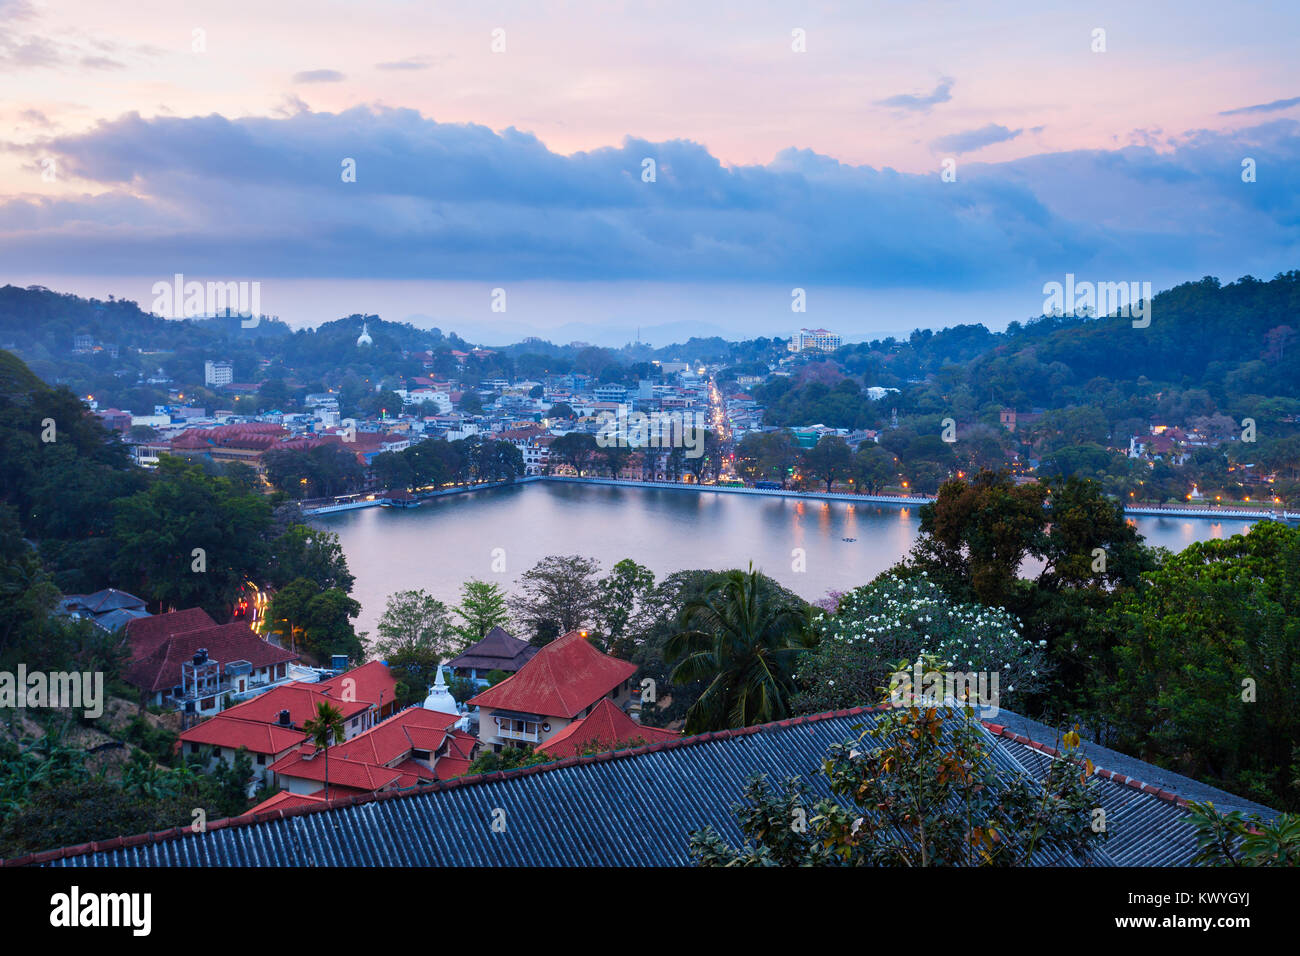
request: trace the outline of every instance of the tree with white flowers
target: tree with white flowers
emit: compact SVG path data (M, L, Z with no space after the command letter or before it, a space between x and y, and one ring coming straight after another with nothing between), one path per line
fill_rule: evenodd
M900 660L935 659L940 667L953 671L998 673L1000 706L1015 710L1018 701L1044 688L1049 667L1045 647L1022 636L1020 622L1004 609L955 602L923 574L903 578L886 572L869 584L843 594L833 614L820 612L815 619L820 638L818 649L801 660L797 676L799 690L792 701L795 711L807 713L861 706L878 702Z

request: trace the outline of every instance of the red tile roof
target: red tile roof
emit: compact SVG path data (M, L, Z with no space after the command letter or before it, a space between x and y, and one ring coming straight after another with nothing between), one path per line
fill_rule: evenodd
M451 728L460 715L447 714L411 707L358 736L328 749L330 785L372 792L393 786L413 786L423 780L444 779L462 773L467 769L476 738ZM272 764L270 769L281 776L324 781L324 763L312 742L304 742L301 747ZM412 758L411 750L427 750L436 764L434 770ZM446 743L446 757L433 756ZM446 768L441 768L444 760L451 761Z
M236 750L242 746L251 752L272 755L281 753L303 743L307 736L301 731L268 723L229 716L229 711L201 722L179 735L182 743L196 743L202 746L217 746Z
M286 809L320 803L324 803L324 796L296 794L285 791L281 791L268 799L256 805L247 812L252 813L259 813L267 810Z
M347 759L374 764L388 765L414 749L434 752L441 746L459 716L427 710L422 707L410 707L351 739L331 748L331 752Z
M310 743L272 763L269 769L280 776L324 782L326 761L329 768L329 785L332 791L335 786L366 792L374 792L394 786L407 787L416 785L421 778L413 773L377 765L344 759L331 748L322 754L318 754Z
M571 724L536 750L561 758L575 756L591 745L597 750L612 750L617 744L648 745L676 738L680 735L671 731L641 725L635 721L609 699L605 697L588 716Z
M199 648L206 648L210 660L223 664L238 660L248 661L255 669L298 659L297 654L271 644L254 633L244 620L224 625L215 625L174 634L164 639L148 656L133 660L127 669L125 680L149 693L165 690L181 683L181 665L192 658Z
M393 703L396 698L396 681L387 665L382 660L369 662L319 684L322 692L335 699L342 700L349 686L355 700L381 707ZM348 684L349 680L355 683Z
M464 775L468 771L471 761L466 758L444 756L438 760L435 766L435 775L437 780L447 780Z
M196 607L129 621L126 627L126 636L129 644L132 661L150 656L170 637L178 633L216 626L216 622L202 609Z
M341 711L345 721L369 709L370 705L367 701L342 702L321 692L320 685L300 682L292 682L274 688L260 695L226 710L226 715L269 724L278 722L280 710L289 710L291 723L300 729L307 721L315 719L319 702L327 702Z
M573 718L635 674L637 665L605 655L596 650L581 631L571 631L545 646L516 673L472 698L468 704L494 710L510 710L541 715Z

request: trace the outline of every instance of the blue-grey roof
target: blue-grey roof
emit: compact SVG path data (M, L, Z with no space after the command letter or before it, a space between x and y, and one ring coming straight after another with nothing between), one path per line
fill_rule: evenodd
M710 824L735 846L744 841L732 812L750 775L764 772L774 783L792 775L806 778L814 800L831 795L819 771L831 745L855 741L874 714L852 710L691 738L620 753L570 759L553 764L433 785L422 791L380 795L309 813L271 811L255 822L246 817L197 835L183 830L63 851L55 860L42 853L33 862L75 866L426 865L485 866L540 865L687 865L689 833ZM1083 861L1039 851L1036 862L1046 865L1106 865L1114 862L1103 852L1094 851ZM998 774L1024 773L1000 738L988 737ZM504 821L504 831L493 830L493 820Z
M744 842L733 812L749 776L763 772L774 784L791 775L805 778L814 801L830 794L820 769L831 745L856 740L875 714L857 709L684 739L626 751L571 759L521 770L437 783L421 789L334 801L334 806L280 810L220 823L199 835L182 828L160 834L113 840L13 861L62 866L350 866L689 865L689 833L710 824L733 846ZM1195 849L1185 810L1170 794L1153 793L1125 779L1099 774L1089 782L1105 811L1109 839L1080 860L1039 851L1033 861L1040 865L1187 865ZM1013 732L996 727L986 733L998 775L1022 773L1041 779L1053 757ZM504 823L504 830L493 830L494 819Z
M1265 819L1273 819L1278 812L1266 806L1103 746L1084 740L1079 752L1101 768L1139 780L1191 802L1211 802L1222 812L1239 810L1248 815L1257 815ZM1030 739L1053 747L1057 746L1059 732L1044 724L1002 709L991 721Z

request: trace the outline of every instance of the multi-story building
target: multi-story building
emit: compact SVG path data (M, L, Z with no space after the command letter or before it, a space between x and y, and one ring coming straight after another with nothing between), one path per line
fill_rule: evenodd
M233 379L233 367L231 362L206 360L205 365L205 385L209 387L220 387L230 384Z
M832 352L839 348L842 344L842 337L823 329L809 329L805 328L797 331L793 334L788 347L791 352L815 351Z

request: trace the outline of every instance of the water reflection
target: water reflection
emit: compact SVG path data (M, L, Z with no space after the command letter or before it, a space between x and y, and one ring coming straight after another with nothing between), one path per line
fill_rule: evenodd
M672 490L538 483L432 500L413 510L372 508L314 519L314 523L338 533L356 580L353 596L363 605L357 628L371 633L390 592L421 587L450 605L458 601L461 582L473 576L510 587L520 573L548 554L584 554L598 559L604 569L629 556L661 576L681 569L744 567L751 562L808 600L861 585L899 560L912 547L919 523L915 509ZM1246 533L1248 521L1213 521L1141 516L1133 521L1149 543L1178 551L1193 541ZM507 560L504 574L492 571L492 550L503 547ZM794 571L791 551L805 549L807 572Z

